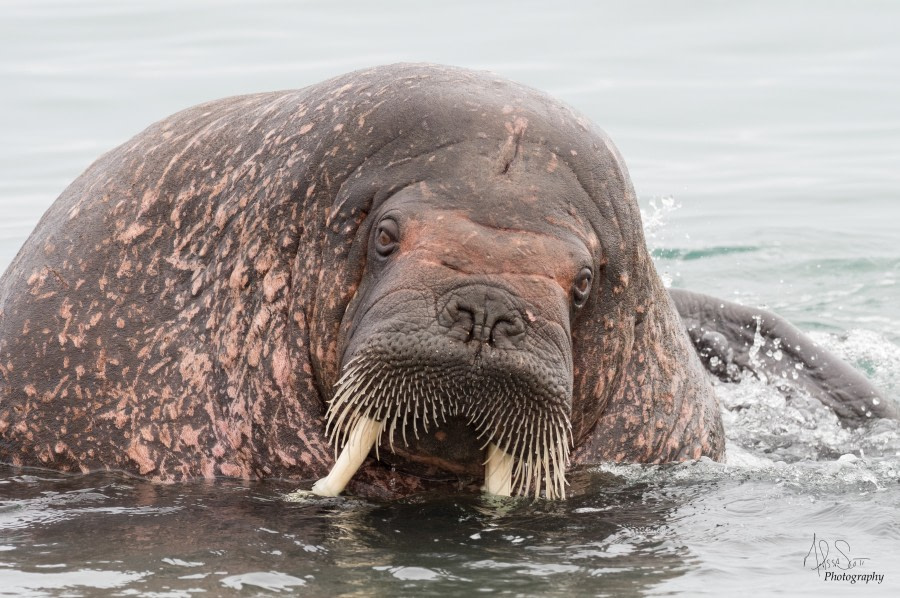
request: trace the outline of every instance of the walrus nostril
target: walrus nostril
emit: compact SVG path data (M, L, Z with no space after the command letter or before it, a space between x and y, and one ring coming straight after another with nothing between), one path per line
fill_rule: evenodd
M481 286L474 286L455 290L440 311L438 317L439 323L448 329L447 335L465 343L474 342L504 348L516 347L525 335L526 324L518 309L511 305L511 300L495 289Z
M469 307L461 303L459 298L454 296L446 304L439 314L438 319L439 323L448 329L448 336L464 342L469 342L473 337L474 331L476 324L476 313Z
M495 322L491 330L489 343L493 346L504 348L510 348L516 346L524 338L525 332L525 324L523 319L515 312L510 312Z

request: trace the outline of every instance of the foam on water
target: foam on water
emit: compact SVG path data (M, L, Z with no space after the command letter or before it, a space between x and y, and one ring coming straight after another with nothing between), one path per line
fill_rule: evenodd
M814 331L808 334L819 344L864 372L888 396L900 401L900 347L886 339L882 334L870 330L852 329L845 334L837 335Z

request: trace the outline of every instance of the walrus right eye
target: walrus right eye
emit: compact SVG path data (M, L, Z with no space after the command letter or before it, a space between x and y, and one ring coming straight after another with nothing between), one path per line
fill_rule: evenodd
M587 299L591 289L592 281L592 272L590 268L584 267L576 277L573 283L573 300L576 307L580 307L583 306Z
M396 221L388 218L381 221L378 226L375 236L375 249L379 255L386 257L395 251L399 244L399 227Z

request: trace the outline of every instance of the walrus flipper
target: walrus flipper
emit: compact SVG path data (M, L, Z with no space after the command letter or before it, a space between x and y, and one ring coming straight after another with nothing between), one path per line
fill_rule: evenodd
M830 407L847 423L856 425L874 417L900 419L900 408L895 401L886 397L868 381L866 377L838 357L826 350L780 316L765 310L744 306L709 296L679 289L669 289L670 294L685 325L689 336L707 369L725 381L737 381L748 371L779 386L804 390Z

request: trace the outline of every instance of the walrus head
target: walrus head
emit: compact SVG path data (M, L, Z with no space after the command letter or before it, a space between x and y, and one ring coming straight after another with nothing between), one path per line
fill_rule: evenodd
M370 420L378 421L376 437L383 437L392 449L401 439L408 455L419 462L445 462L447 467L461 469L484 460L483 454L490 444L496 447L487 458L486 484L493 488L558 496L564 494L563 477L571 441L572 365L570 322L590 295L597 243L586 231L578 235L576 222L551 226L548 221L566 215L548 213L540 201L530 206L518 196L523 189L516 177L505 176L492 184L487 181L418 183L390 197L374 216L366 273L358 297L343 360L342 375L329 408L329 429L337 443L345 446L353 431ZM492 197L493 210L484 211L483 197ZM441 426L457 427L451 440Z
M466 71L409 67L416 73L382 95L403 95L389 107L383 96L368 110L354 108L372 128L370 136L391 139L370 152L346 179L335 199L330 230L357 230L351 257L360 264L354 292L342 313L337 350L340 366L327 409L327 431L341 454L328 477L315 484L315 493L339 494L374 445L378 456L403 472L442 470L485 477L486 490L498 494L566 495L565 473L572 447L600 415L606 386L612 387L634 326L634 306L626 289L631 248L620 220L637 217L629 181L610 142L567 108L534 90ZM592 350L578 350L588 337Z

